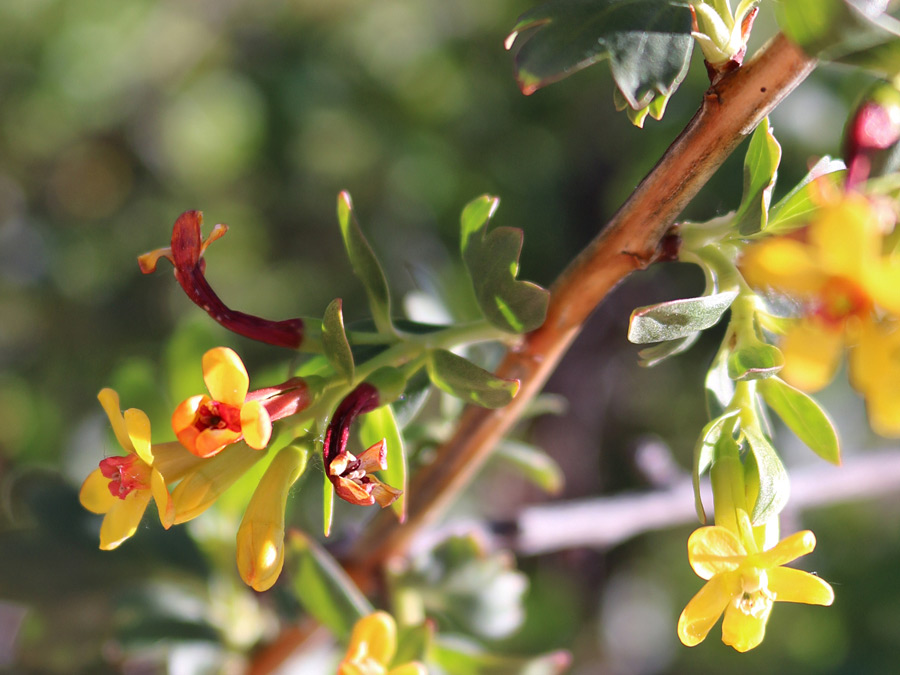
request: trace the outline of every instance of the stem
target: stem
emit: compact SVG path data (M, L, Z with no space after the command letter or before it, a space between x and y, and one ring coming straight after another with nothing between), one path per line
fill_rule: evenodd
M679 137L594 241L577 257L554 284L547 319L541 328L529 334L520 349L510 351L497 371L499 377L520 379L522 386L514 402L499 410L467 407L452 438L440 448L434 462L417 473L411 480L408 522L401 528L389 514L379 514L358 542L349 563L365 574L374 572L387 558L402 554L419 531L434 521L470 482L489 455L496 442L511 428L529 401L537 394L593 310L619 282L636 269L643 269L653 262L660 240L674 220L729 155L769 112L813 70L816 62L779 34L743 67L723 77L705 96L702 106Z

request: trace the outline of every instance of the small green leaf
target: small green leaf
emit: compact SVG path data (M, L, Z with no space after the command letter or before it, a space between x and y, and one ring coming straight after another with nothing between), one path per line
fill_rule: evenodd
M632 313L629 325L628 336L629 341L640 344L673 340L686 337L695 332L704 330L716 324L737 296L737 291L728 291L694 298L676 300L635 309Z
M846 173L843 162L826 157L822 157L813 167L800 183L796 186L776 204L770 208L768 222L763 232L766 236L787 233L808 223L819 207L813 200L810 185L814 180L824 180L836 187L842 184Z
M611 71L619 91L633 111L641 111L640 124L647 113L661 116L665 103L647 109L656 98L669 96L678 86L686 74L693 45L691 34L691 14L686 3L669 0L551 0L522 15L506 40L509 49L524 36L515 58L516 76L522 91L527 94L602 60L609 59Z
M344 328L342 313L342 302L339 298L332 301L326 309L323 320L322 341L325 355L337 373L343 376L348 382L353 380L354 372L354 364L353 355Z
M780 513L788 501L790 490L788 475L782 462L773 446L757 427L741 428L754 456L759 470L759 493L750 515L751 521L754 526L761 525Z
M496 460L503 462L515 470L524 477L547 493L553 495L560 494L564 485L564 474L555 460L540 448L524 443L506 439L497 444L492 457Z
M508 227L498 227L488 232L488 225L499 202L498 198L485 195L472 201L464 208L461 218L461 249L464 262L469 272L480 308L490 322L501 329L513 333L523 333L538 329L545 319L549 300L549 292L533 283L516 280L523 237L522 230Z
M738 414L739 410L733 410L715 418L706 424L702 429L694 448L692 474L696 512L701 523L707 523L707 516L702 501L700 489L700 476L709 469L713 460L714 450L722 435L726 422Z
M848 64L866 68L889 79L900 73L900 22L885 12L887 1L857 0L785 0L775 4L779 24L783 32L809 54L822 60Z
M705 379L705 393L707 413L711 419L718 417L723 414L729 405L734 395L735 389L734 381L728 376L728 360L729 352L723 345L714 359Z
M701 333L699 331L674 340L669 340L638 351L639 365L643 367L652 367L672 356L676 355L685 351L693 345L699 337Z
M514 657L489 653L473 641L458 636L440 636L435 641L429 653L430 659L446 673L454 675L560 675L571 665L571 657L568 652L559 651L535 657Z
M825 460L837 465L841 463L839 442L834 425L825 412L814 399L803 392L789 385L778 377L772 377L760 382L759 389L764 400L782 420L808 447Z
M393 335L393 327L390 314L390 297L387 282L383 271L372 249L362 233L353 211L352 203L349 193L342 191L338 199L338 218L345 247L355 273L364 285L375 325L380 333Z
M361 418L359 434L363 447L367 448L383 439L386 441L387 455L387 468L380 473L380 478L387 484L404 492L391 506L397 515L401 523L405 522L407 513L407 473L408 469L403 440L390 405L384 405L360 417Z
M780 371L784 364L784 358L780 350L774 346L761 341L755 341L742 345L730 354L727 361L728 375L731 379L737 381L762 379L770 377Z
M781 147L772 133L767 117L757 127L751 138L744 162L744 182L742 200L735 217L735 223L740 234L749 235L766 228L771 195L777 178L777 171L782 155Z
M348 638L356 621L375 610L352 580L335 560L314 540L301 532L292 532L289 541L293 569L292 586L296 597L309 614L343 640Z
M420 625L408 626L398 625L397 650L393 660L394 664L403 664L413 661L423 662L426 658L434 639L435 627L433 621L426 621Z
M428 354L427 369L432 382L443 391L469 402L488 408L498 408L507 405L515 396L519 388L519 381L499 378L464 358L445 350L430 350Z

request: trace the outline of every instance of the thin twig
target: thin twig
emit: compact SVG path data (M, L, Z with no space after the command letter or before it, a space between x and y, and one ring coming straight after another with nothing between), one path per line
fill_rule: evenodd
M811 72L816 63L780 34L759 51L751 61L724 78L705 95L701 109L595 240L577 257L553 286L547 320L541 328L528 335L520 348L509 352L496 373L503 378L519 378L522 387L511 405L498 410L470 407L464 412L453 437L440 448L434 461L414 475L409 488L409 514L407 524L400 526L385 512L365 531L348 563L364 574L373 573L389 557L402 554L420 530L434 521L466 486L485 461L496 442L509 431L528 402L539 392L585 321L613 287L633 271L646 267L656 258L658 244L674 220L727 157L770 111Z

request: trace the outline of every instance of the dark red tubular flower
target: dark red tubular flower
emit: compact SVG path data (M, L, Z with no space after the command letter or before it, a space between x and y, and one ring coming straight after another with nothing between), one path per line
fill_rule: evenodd
M242 336L272 345L297 349L303 340L303 322L300 318L281 321L272 321L231 309L218 297L205 278L205 261L202 256L209 244L225 234L227 226L218 224L204 242L201 235L202 212L193 210L182 213L175 222L170 247L158 249L139 256L138 261L142 272L146 275L155 271L159 259L164 257L172 262L176 279L190 299L222 326Z
M338 406L327 429L324 442L323 455L325 470L339 497L353 504L368 506L377 502L382 508L388 506L403 493L369 474L374 471L387 469L385 440L380 441L367 449L357 457L347 451L351 424L359 415L379 408L379 392L373 385L364 382L355 388Z

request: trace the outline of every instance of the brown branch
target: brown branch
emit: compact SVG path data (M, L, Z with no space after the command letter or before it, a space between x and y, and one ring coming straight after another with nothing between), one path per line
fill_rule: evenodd
M675 219L727 157L770 111L811 72L816 63L779 34L740 69L726 76L706 94L700 110L595 240L572 262L553 286L547 320L541 328L527 336L521 348L509 352L496 373L503 378L518 378L522 384L516 399L508 406L498 410L470 407L464 412L453 437L440 448L434 461L414 475L409 488L409 514L407 524L399 526L390 514L382 513L360 540L349 563L361 578L376 571L387 558L403 553L417 533L436 519L479 470L497 441L510 430L529 401L539 392L585 321L615 285L636 269L644 268L654 260L661 239Z

